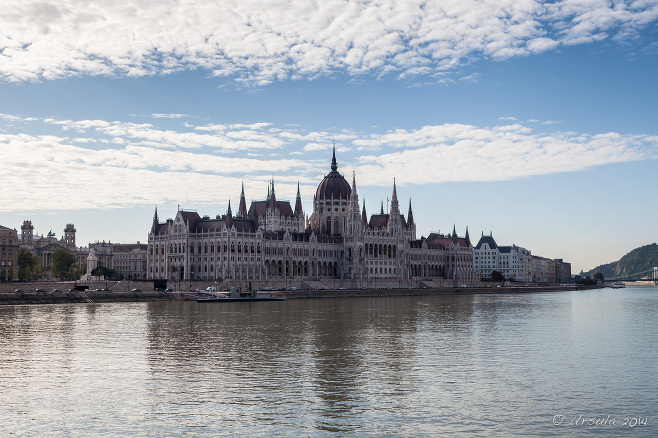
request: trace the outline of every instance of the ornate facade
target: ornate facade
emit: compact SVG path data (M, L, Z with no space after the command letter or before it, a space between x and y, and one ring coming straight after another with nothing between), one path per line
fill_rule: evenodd
M18 279L18 251L19 247L18 234L16 229L11 229L0 225L0 281L9 281Z
M147 270L149 279L182 281L205 280L247 288L261 288L277 285L317 288L344 287L348 288L395 287L431 287L441 285L475 284L477 280L473 265L473 248L466 232L466 236L432 234L427 238L416 239L416 229L410 201L407 217L400 213L395 180L393 186L390 212L385 214L383 210L368 219L364 205L360 209L355 174L350 185L339 172L334 150L330 171L319 184L313 199L313 210L309 219L305 218L298 186L294 210L289 201L277 201L273 181L269 182L267 198L263 201L254 201L247 210L243 186L237 213L233 215L230 204L226 214L212 218L190 211L179 210L174 218L161 223L156 209L148 239Z

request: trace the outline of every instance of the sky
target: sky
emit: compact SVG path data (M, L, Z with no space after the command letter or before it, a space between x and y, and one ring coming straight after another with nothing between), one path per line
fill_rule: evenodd
M349 180L355 174L359 198L370 215L388 207L394 179L403 214L412 205L418 237L434 232L468 232L475 245L482 234L492 234L499 245L520 245L536 255L570 261L574 273L617 260L636 247L658 241L656 190L658 186L658 0L618 1L580 0L541 2L527 0L365 1L250 0L230 1L59 1L0 0L0 178L1 184L0 225L19 230L24 220L31 220L37 234L53 232L60 238L67 223L75 223L79 247L95 241L146 242L156 206L161 220L174 217L178 208L213 216L225 213L230 200L235 212L243 183L247 201L265 199L269 180L273 178L278 199L294 199L299 184L305 212L310 215L314 192L329 168L334 144L339 170Z

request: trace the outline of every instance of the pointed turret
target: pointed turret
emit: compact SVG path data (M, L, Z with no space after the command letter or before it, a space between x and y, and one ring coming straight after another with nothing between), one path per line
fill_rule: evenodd
M453 223L453 228L452 237L455 238L457 237L456 231L456 227Z
M399 207L397 194L395 178L394 179L393 192L391 202L391 208L390 213L393 214L399 214Z
M230 198L228 204L228 205L225 222L227 229L230 229L233 223L233 219L231 207Z
M389 233L393 235L398 235L401 231L401 215L400 215L397 191L395 178L394 177L393 191L391 199L391 205L389 214L388 229Z
M407 218L407 224L410 226L414 225L414 222L412 209L411 200L409 202L409 206Z
M336 153L335 142L334 140L333 149L333 154L331 166L331 170L335 172L336 170L337 172L337 168Z
M242 183L241 193L240 198L239 209L237 215L239 217L246 217L247 215L246 201L244 191L244 183Z
M159 219L157 210L157 206L156 205L152 225L151 232L155 233L159 225Z
M382 215L384 214L383 203L383 199L381 202L380 214Z
M299 215L303 214L301 199L300 190L300 185L298 180L297 196L296 194L296 197L295 208L294 212L295 216L299 216Z
M277 205L276 197L275 195L274 182L272 177L271 181L271 185L269 202L269 206L272 210L276 209Z
M470 240L468 228L468 225L466 228L465 239L468 246L472 246Z
M368 225L368 223L366 211L365 200L364 198L363 204L362 217L362 221L365 227L366 226Z

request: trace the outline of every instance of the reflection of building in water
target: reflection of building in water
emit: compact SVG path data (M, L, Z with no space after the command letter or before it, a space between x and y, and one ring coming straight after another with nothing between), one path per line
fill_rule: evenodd
M266 200L252 202L248 210L243 187L237 212L234 216L229 202L227 214L212 218L190 211L179 210L174 218L160 224L156 208L148 242L148 278L167 280L226 280L233 285L265 285L280 281L318 288L340 285L344 287L395 287L416 286L422 281L435 285L474 284L477 280L473 265L473 249L468 236L458 237L455 231L448 235L434 234L418 239L410 201L407 216L400 213L395 180L393 184L390 212L384 214L383 203L379 213L367 217L365 204L361 210L354 174L351 186L338 171L334 148L331 170L319 184L314 197L312 214L306 220L298 187L294 209L289 201L277 200L273 181L269 182Z

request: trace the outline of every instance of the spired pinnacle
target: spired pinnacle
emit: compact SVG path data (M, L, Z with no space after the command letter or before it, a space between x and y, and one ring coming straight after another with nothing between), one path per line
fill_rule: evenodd
M335 142L334 140L333 147L333 155L331 165L331 170L333 171L337 171L336 153Z

